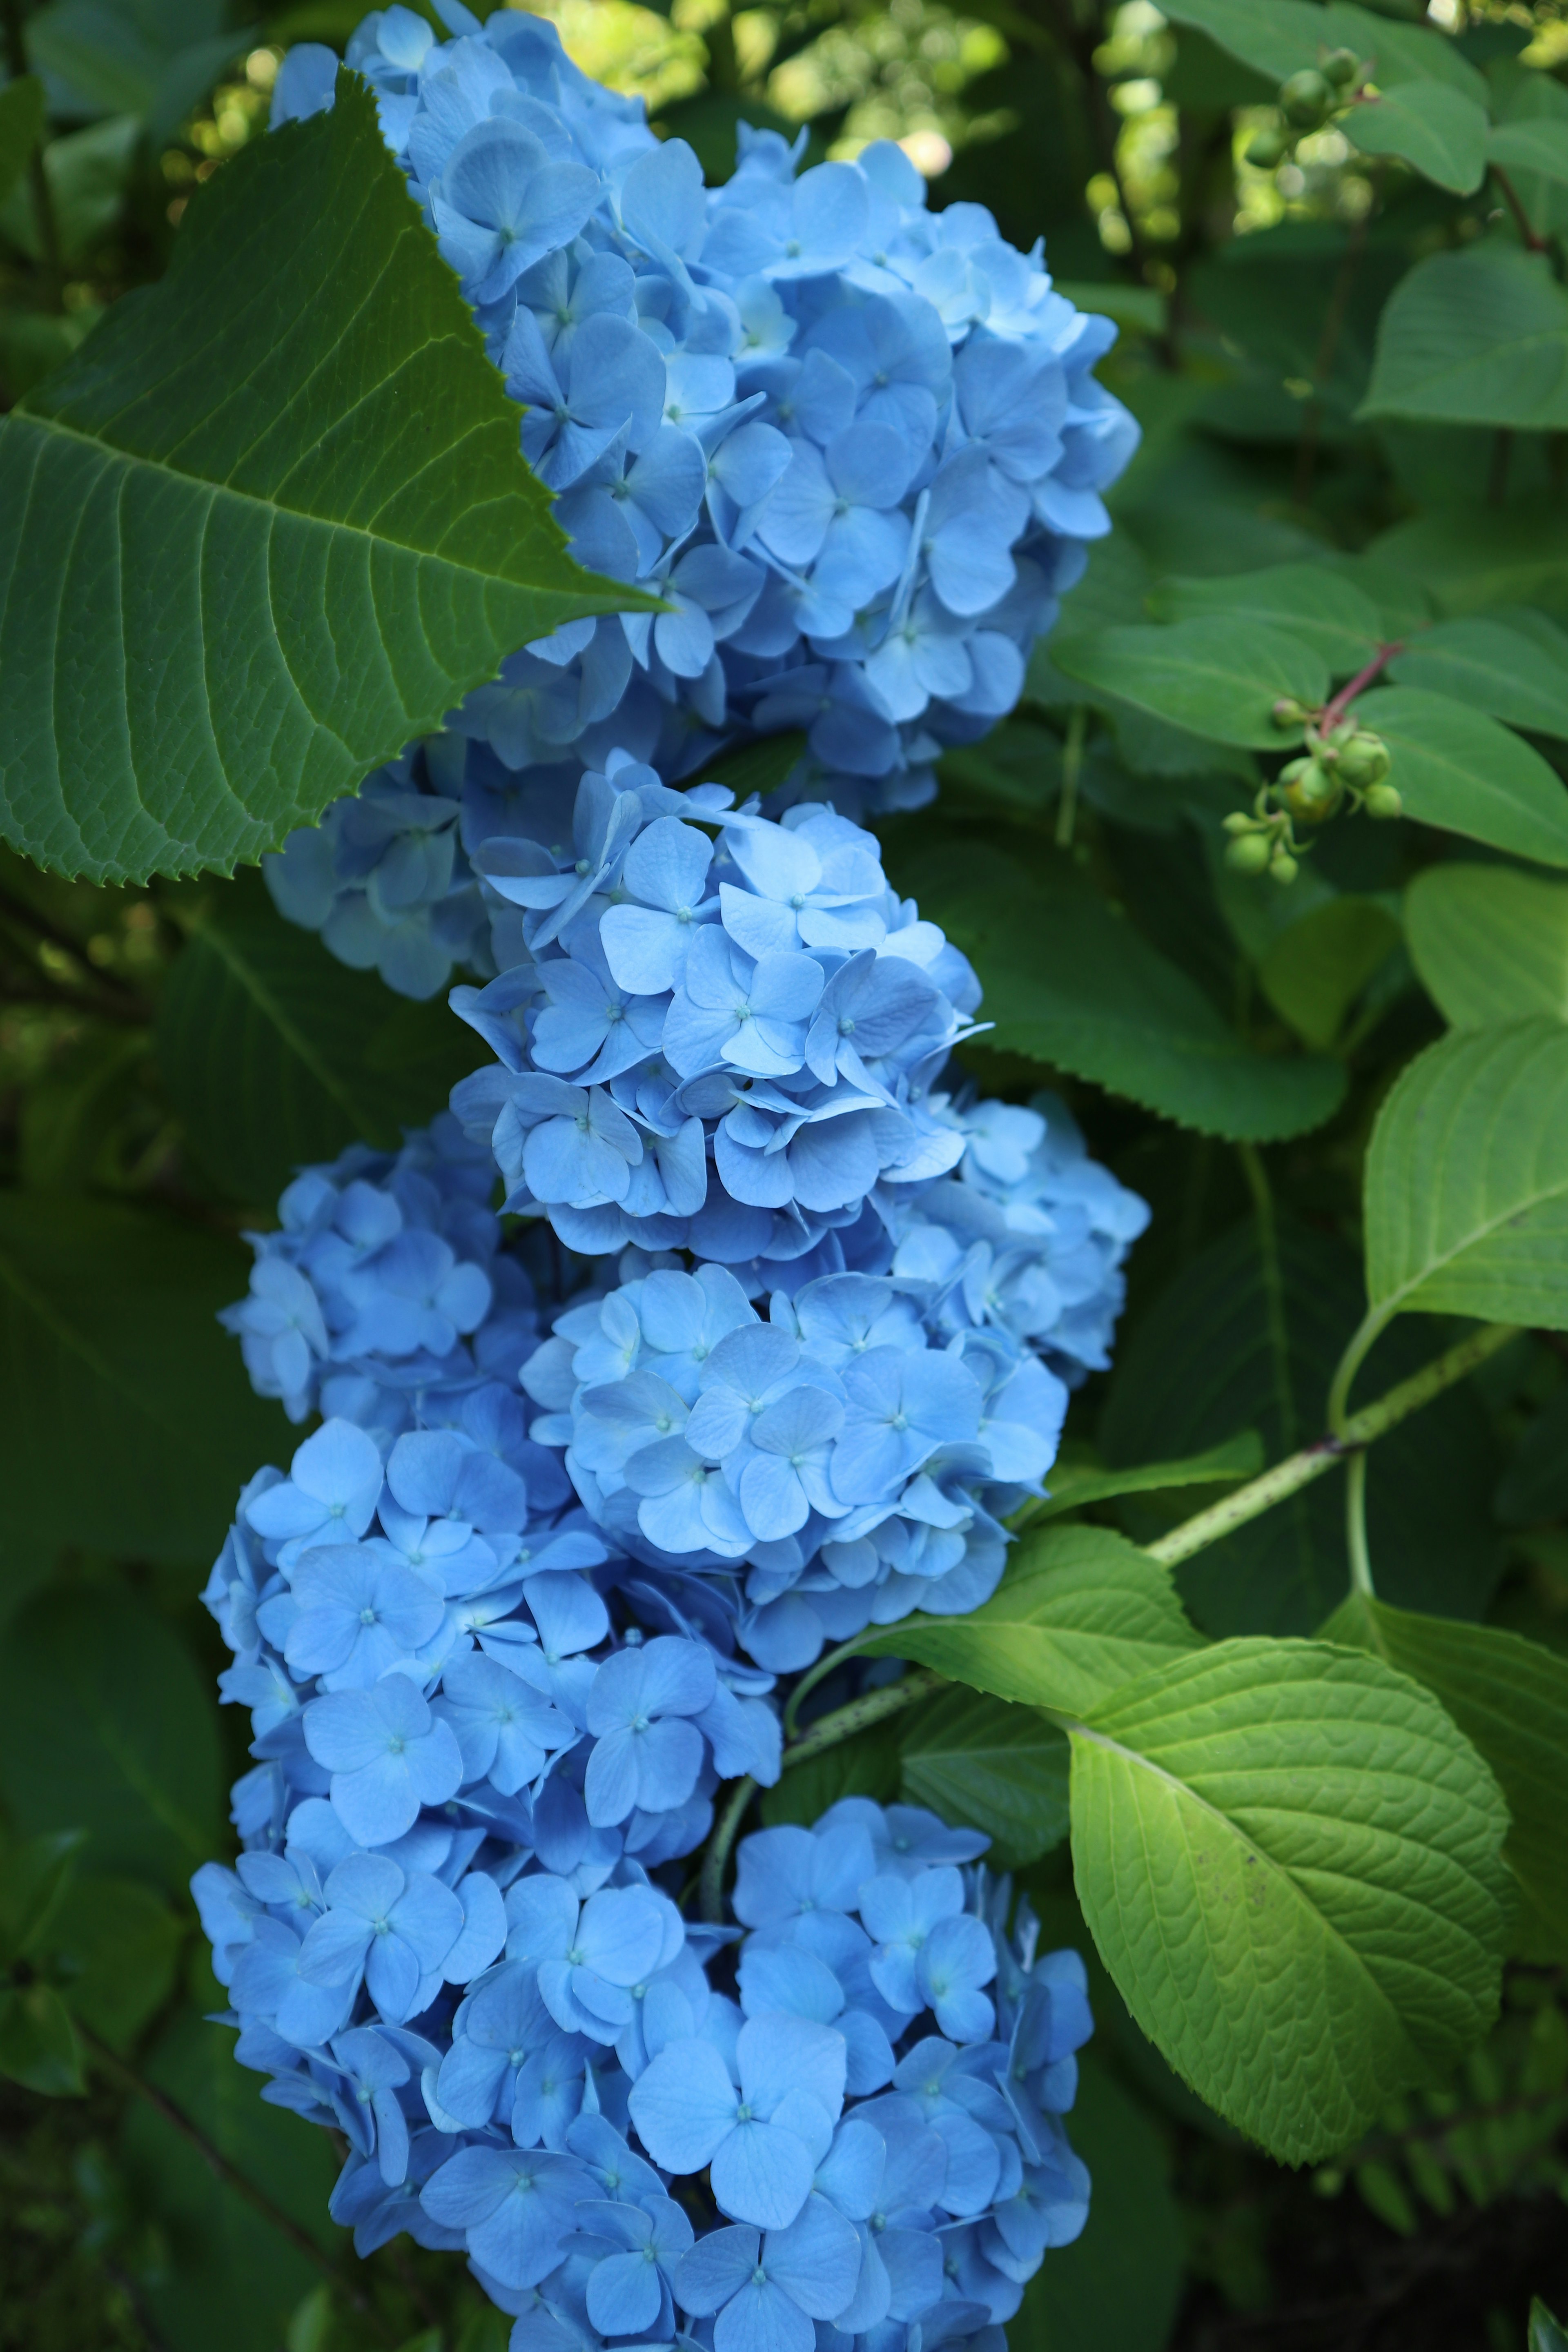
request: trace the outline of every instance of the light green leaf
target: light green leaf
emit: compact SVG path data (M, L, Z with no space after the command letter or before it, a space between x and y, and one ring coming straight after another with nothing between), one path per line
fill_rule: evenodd
M1018 1704L1077 1711L1173 1654L1200 1645L1202 1640L1183 1613L1168 1572L1110 1530L1085 1527L1053 1529L1021 1543L997 1593L981 1608L958 1620L917 1615L857 1645L863 1655L890 1654L926 1664L952 1679Z
M1001 1869L1023 1868L1065 1840L1068 1826L1068 1752L1065 1734L1039 1712L965 1689L945 1692L921 1708L900 1741L902 1801L929 1807L951 1824L976 1829L992 1837L991 1864Z
M1261 1055L1249 1047L1194 980L1169 961L1100 896L1071 877L1035 892L998 856L998 883L949 898L937 888L921 890L921 906L974 961L984 986L986 1016L995 1024L986 1043L1094 1081L1187 1127L1235 1139L1270 1140L1311 1129L1331 1117L1344 1096L1345 1076L1341 1065L1323 1058Z
M151 1605L107 1588L51 1590L34 1598L10 1626L0 1656L0 1789L14 1820L29 1834L83 1829L89 1835L83 1861L92 1868L152 1877L171 1893L183 1893L192 1872L216 1851L223 1833L217 1728L207 1676Z
M1412 80L1352 106L1339 119L1339 124L1352 144L1365 154L1395 156L1409 163L1429 181L1456 194L1466 194L1479 187L1485 173L1489 125L1484 109L1447 83L1436 80Z
M1072 1832L1077 1889L1100 1954L1140 2026L1196 2093L1282 2162L1318 2161L1352 2143L1397 2093L1466 2053L1496 2015L1510 1881L1500 1857L1508 1814L1490 1772L1430 1695L1373 1658L1313 1643L1243 1640L1169 1664L1105 1701L1072 1733Z
M1157 626L1116 627L1052 647L1058 666L1070 677L1193 732L1227 744L1279 750L1286 739L1271 716L1276 700L1288 696L1311 707L1326 701L1330 682L1328 668L1315 646L1260 623L1214 614Z
M290 1452L293 1443L279 1408L253 1395L233 1341L215 1322L217 1309L246 1291L247 1255L232 1239L152 1210L84 1199L61 1201L10 1190L0 1194L0 1349L9 1411L6 1475L0 1486L0 1532L6 1540L51 1549L70 1542L114 1555L195 1564L212 1559L222 1539L238 1487L266 1458Z
M34 74L17 77L0 89L0 202L8 195L26 170L41 136L45 120L45 100L43 85Z
M1089 1504L1131 1494L1163 1492L1192 1486L1241 1482L1256 1475L1265 1467L1262 1441L1255 1430L1247 1430L1201 1453L1177 1460L1118 1468L1100 1464L1059 1463L1049 1472L1049 1498L1042 1505L1026 1507L1022 1523L1033 1525Z
M1361 724L1384 737L1393 759L1392 781L1402 795L1406 815L1544 865L1568 866L1568 787L1540 754L1497 721L1449 697L1399 685L1375 690L1357 699L1355 714Z
M44 1981L21 1986L6 1985L0 1989L0 2074L46 2096L81 2095L85 2090L79 2046L70 2015L58 1992Z
M1448 696L1514 726L1555 737L1568 737L1568 637L1543 614L1522 616L1524 626L1513 625L1506 614L1493 617L1447 621L1423 633L1390 662L1387 674L1399 684Z
M1558 184L1568 184L1568 122L1544 118L1510 121L1492 128L1488 134L1487 159L1509 173L1530 172Z
M1428 866L1415 877L1405 892L1405 934L1417 974L1450 1025L1472 1030L1538 1013L1568 1024L1568 886L1501 866L1452 863Z
M1322 1630L1323 1640L1366 1649L1431 1690L1494 1772L1512 1820L1502 1853L1526 1893L1554 1934L1568 1936L1568 1658L1510 1632L1396 1610L1379 1600L1355 1595L1346 1601Z
M1568 294L1557 285L1545 257L1490 240L1455 253L1438 253L1417 264L1391 295L1380 324L1373 381L1357 415L1546 430L1568 425Z
M1404 1071L1380 1110L1369 1150L1364 1180L1367 1291L1376 1322L1413 1309L1558 1328L1568 1328L1568 1027L1540 1018L1452 1035L1428 1049Z
M244 877L217 893L171 971L161 1002L155 1034L160 1068L195 1154L235 1199L268 1210L299 1165L332 1157L355 1139L395 1149L405 1126L422 1126L445 1107L451 1087L484 1056L481 1044L441 1003L414 1003L395 997L374 972L351 971L328 952L316 936L285 921L271 906L258 877Z
M254 859L441 717L514 649L571 617L647 602L575 568L518 446L518 415L379 132L372 94L347 76L333 110L252 142L192 203L163 280L112 308L79 353L0 425L0 830L37 860L103 881Z
M1259 982L1268 1000L1310 1047L1327 1051L1339 1036L1348 1013L1401 941L1400 924L1382 904L1346 894L1313 910L1279 934L1263 957L1258 972Z
M1374 656L1382 635L1378 607L1352 580L1322 565L1302 563L1274 566L1261 571L1200 579L1173 578L1162 582L1148 602L1158 619L1177 622L1215 614L1237 614L1284 632L1315 649L1334 677L1350 676ZM1279 730L1271 730L1275 748L1283 739Z

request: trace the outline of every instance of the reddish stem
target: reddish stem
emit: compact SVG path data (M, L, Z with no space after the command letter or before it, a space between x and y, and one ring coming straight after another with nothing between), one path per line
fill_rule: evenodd
M1507 172L1493 161L1488 167L1509 205L1522 241L1530 252L1544 252L1547 248L1547 241L1537 233L1530 220L1521 199Z
M1358 695L1376 680L1390 660L1405 650L1403 640L1380 645L1374 657L1342 688L1323 709L1318 719L1316 732L1325 737L1341 721Z

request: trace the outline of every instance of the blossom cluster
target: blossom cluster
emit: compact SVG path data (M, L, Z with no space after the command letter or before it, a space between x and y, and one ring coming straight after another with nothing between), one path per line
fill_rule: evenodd
M449 719L450 734L415 750L268 864L281 909L409 994L433 993L455 961L488 971L471 870L491 803L525 771L599 769L616 748L679 778L697 773L721 745L800 730L808 740L795 788L846 811L919 805L943 746L974 739L1017 701L1028 653L1109 521L1100 496L1137 446L1136 424L1091 373L1116 331L1054 289L1040 252L1013 249L980 205L929 211L921 175L890 142L799 172L805 142L742 128L734 176L710 190L689 147L653 136L639 100L599 89L571 63L547 21L501 7L483 26L456 0L443 0L449 41L403 5L367 16L347 55L376 92L383 130L523 415L521 444L582 562L658 594L670 610L576 622L521 650ZM275 123L331 105L337 60L309 43L291 50L278 79Z

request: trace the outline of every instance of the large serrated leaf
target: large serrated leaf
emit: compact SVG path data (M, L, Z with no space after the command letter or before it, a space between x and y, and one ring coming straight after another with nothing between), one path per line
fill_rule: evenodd
M1363 418L1386 417L1546 430L1568 424L1568 295L1557 285L1546 258L1493 241L1458 252L1436 254L1419 263L1397 287L1382 314L1373 381L1358 413Z
M1367 1290L1373 1325L1411 1309L1560 1328L1568 1328L1568 1027L1540 1018L1454 1034L1426 1050L1403 1072L1379 1113L1367 1158L1364 1189Z
M1384 738L1394 761L1392 776L1409 816L1539 863L1568 866L1568 787L1541 755L1496 720L1456 698L1396 685L1362 696L1354 708L1358 721Z
M979 1829L994 1840L989 1858L995 1868L1025 1867L1066 1839L1068 1826L1068 1759L1066 1737L1040 1713L969 1690L953 1690L921 1708L900 1741L901 1792L905 1801L929 1806L950 1823Z
M1555 1933L1568 1936L1568 1659L1511 1632L1396 1610L1380 1600L1355 1594L1323 1628L1324 1640L1365 1648L1432 1690L1496 1775L1512 1819L1503 1855L1536 1908Z
M994 1598L964 1618L914 1617L858 1645L862 1654L896 1655L929 1665L950 1678L1017 1704L1079 1711L1173 1654L1201 1645L1202 1639L1184 1615L1168 1571L1110 1530L1085 1527L1053 1529L1024 1542Z
M0 423L0 831L37 861L100 881L219 867L257 857L442 716L516 648L570 618L647 603L576 568L518 445L518 414L380 136L372 93L345 75L333 110L256 142L196 197L161 283L116 303L79 352Z
M1078 1892L1101 1956L1139 2024L1198 2095L1283 2162L1313 2162L1353 2142L1394 2095L1464 2054L1496 2014L1510 1881L1500 1856L1508 1813L1488 1769L1430 1695L1373 1658L1313 1643L1243 1640L1172 1663L1110 1698L1072 1732L1072 1841Z
M1417 973L1449 1024L1457 1029L1473 1029L1539 1014L1568 1024L1568 885L1501 866L1454 863L1426 867L1408 886L1405 904L1406 940Z
M1287 696L1312 707L1327 700L1330 673L1315 645L1260 621L1205 614L1164 626L1122 626L1073 638L1053 649L1058 667L1083 683L1203 737L1228 745L1279 750L1286 740L1272 717L1275 702Z
M1261 1439L1255 1430L1247 1430L1200 1453L1178 1459L1117 1467L1100 1462L1060 1462L1051 1469L1046 1502L1028 1507L1022 1518L1031 1525L1093 1503L1136 1494L1158 1494L1186 1487L1235 1483L1253 1477L1263 1469L1265 1458Z

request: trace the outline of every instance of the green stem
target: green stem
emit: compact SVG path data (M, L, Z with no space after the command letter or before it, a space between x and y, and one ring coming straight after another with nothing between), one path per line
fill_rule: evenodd
M947 1678L928 1669L908 1674L899 1682L869 1692L816 1722L806 1733L784 1750L782 1767L785 1771L877 1723L913 1705L942 1687Z
M1362 1450L1477 1368L1517 1336L1517 1326L1481 1326L1423 1369L1326 1434L1145 1548L1152 1559L1172 1566L1216 1542ZM1348 1383L1375 1335L1375 1328L1352 1361L1347 1349Z
M1062 757L1062 788L1055 832L1056 846L1066 849L1071 846L1074 835L1079 788L1088 714L1086 706L1075 705L1070 710Z
M1325 1412L1330 1431L1342 1434L1346 1418L1350 1391L1363 1361L1391 1318L1386 1308L1370 1308L1347 1345L1332 1378Z
M798 1717L801 1706L813 1690L834 1672L839 1664L860 1654L861 1645L866 1637L863 1633L826 1653L816 1664L802 1675L786 1706L783 1719L784 1731L786 1741L794 1742L799 1735Z
M711 1925L723 1923L723 1884L728 1857L745 1812L757 1790L758 1783L748 1776L734 1784L731 1796L717 1822L702 1865L700 1882L700 1907L702 1919Z
M1363 1451L1352 1455L1347 1465L1346 1488L1346 1523L1352 1591L1369 1598L1375 1598L1367 1538L1365 1506L1367 1458Z

